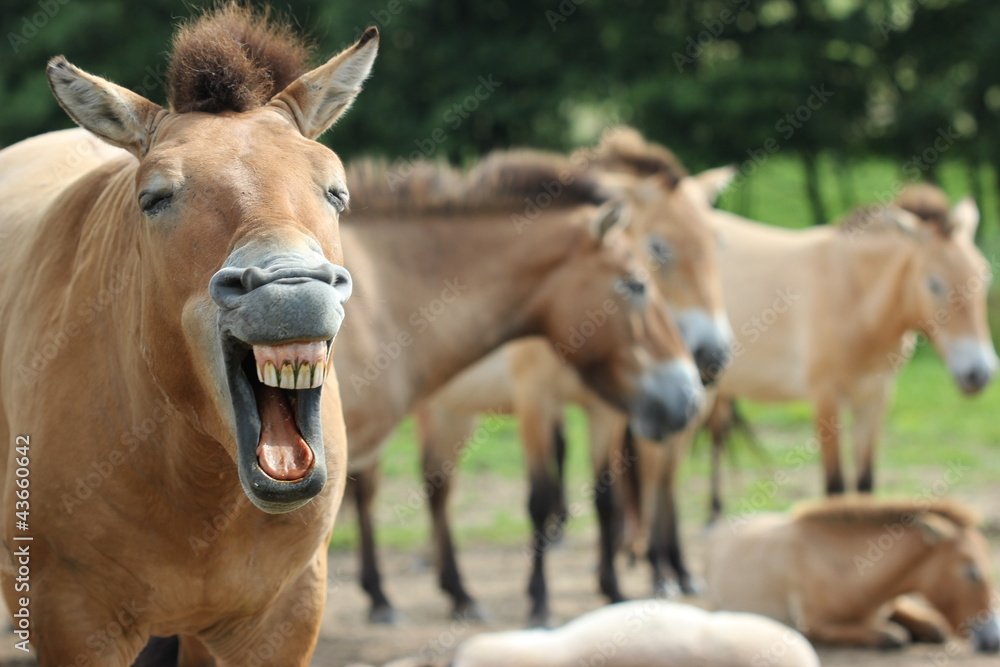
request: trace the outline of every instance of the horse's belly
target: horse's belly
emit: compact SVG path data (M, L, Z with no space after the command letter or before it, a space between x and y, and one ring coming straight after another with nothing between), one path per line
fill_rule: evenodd
M805 364L800 362L796 355L788 355L749 355L745 358L737 358L722 376L718 385L720 393L727 396L738 397L765 402L783 402L803 399L808 396L807 374Z

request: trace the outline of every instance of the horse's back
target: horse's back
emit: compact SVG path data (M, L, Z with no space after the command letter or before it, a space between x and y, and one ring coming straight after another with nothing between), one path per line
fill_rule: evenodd
M726 307L736 338L738 347L733 362L719 380L719 391L728 396L740 396L766 401L780 401L806 398L809 390L809 361L814 341L813 308L830 295L820 293L833 231L828 228L789 230L755 222L717 210L715 217L724 246L721 252L722 275Z

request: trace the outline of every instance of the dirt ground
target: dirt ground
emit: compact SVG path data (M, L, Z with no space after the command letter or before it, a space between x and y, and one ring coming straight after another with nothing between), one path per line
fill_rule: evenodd
M367 598L352 579L356 566L354 554L336 553L331 560L331 592L320 645L312 663L313 667L337 667L355 662L379 665L396 658L412 656L447 658L455 644L479 631L522 628L528 613L526 590L528 567L527 555L517 547L492 548L474 547L462 550L461 563L471 591L490 614L489 624L470 625L450 619L448 599L437 588L434 573L424 558L388 553L382 562L387 592L403 616L398 625L390 628L369 625L366 621ZM550 553L547 571L554 622L560 624L603 604L603 599L596 593L596 535L571 538ZM917 647L898 652L837 649L820 649L821 664L833 667L862 667L873 666L902 667L960 665L967 667L998 667L1000 658L975 655L958 639L947 646ZM650 586L648 570L642 563L630 568L623 560L620 565L624 593L633 597L647 596ZM692 569L696 569L700 555L698 535L690 535ZM994 563L1000 567L1000 541L992 539Z
M449 602L437 586L427 547L405 550L383 548L381 561L386 591L402 616L395 627L369 625L366 619L368 600L355 581L357 562L353 551L331 552L329 596L320 639L312 667L340 667L357 663L377 666L403 657L418 656L445 664L457 643L479 631L523 628L529 609L525 592L530 558L512 534L510 546L467 545L459 550L460 563L469 589L489 614L489 622L473 625L451 619ZM549 553L547 568L553 623L559 625L604 603L596 588L596 529L577 529ZM958 665L965 667L998 667L1000 658L975 655L958 639L947 646L913 647L899 653L848 649L820 649L822 664L831 667L936 667ZM482 493L490 498L492 507L505 507L512 513L523 512L523 486L516 481L488 478L467 485L456 501L456 531L461 545L461 529L483 512ZM988 508L994 575L1000 573L1000 541L997 518L1000 514L1000 489L991 488L975 499L979 508ZM650 590L649 571L643 562L630 568L622 557L619 562L623 593L634 598L647 596ZM692 520L683 526L689 564L696 575L702 568L702 529ZM0 667L33 667L35 662L14 649L12 635L0 636ZM353 510L347 507L338 521L353 524ZM386 496L394 496L391 482Z

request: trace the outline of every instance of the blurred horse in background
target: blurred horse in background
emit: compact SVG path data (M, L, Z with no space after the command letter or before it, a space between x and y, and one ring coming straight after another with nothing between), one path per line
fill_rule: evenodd
M812 641L893 649L913 640L942 642L949 631L971 638L977 651L995 653L1000 649L1000 633L992 606L992 576L986 540L976 527L977 517L969 508L951 501L922 502L882 500L863 495L804 504L790 514L762 514L715 526L707 547L706 583L712 608L763 614L799 629ZM920 593L931 609L899 596Z
M684 427L700 408L703 392L697 370L657 286L644 269L645 248L623 228L643 210L638 202L620 198L616 190L577 170L566 157L526 151L492 153L466 174L444 166L417 162L405 176L383 164L359 163L349 169L354 205L343 229L345 257L360 286L352 303L354 312L339 336L345 353L334 360L343 391L350 454L349 466L361 531L362 585L372 599L371 620L389 622L394 612L382 588L376 559L371 510L383 442L406 414L462 370L504 343L521 336L545 335L570 366L577 368L588 387L629 415L639 431L656 438Z
M527 462L530 487L529 510L534 528L530 592L532 599L531 624L547 623L548 605L544 573L544 554L555 540L566 509L560 469L563 412L568 403L577 403L587 411L596 484L594 494L601 531L600 589L612 601L623 600L612 565L619 535L615 520L620 515L611 480L620 464L609 461L609 452L616 451L630 419L587 388L573 368L567 365L544 339L514 341L461 374L416 411L422 446L425 479L431 482L430 506L441 587L453 598L455 614L480 616L459 575L447 512L447 503L457 462L476 423L479 412L515 413ZM717 170L690 177L667 149L646 142L632 129L611 130L596 148L580 150L572 159L590 165L605 182L612 182L634 209L630 231L646 248L645 268L661 289L706 382L714 380L725 366L732 334L724 310L716 259L718 240L710 224L712 200L733 175L730 169Z

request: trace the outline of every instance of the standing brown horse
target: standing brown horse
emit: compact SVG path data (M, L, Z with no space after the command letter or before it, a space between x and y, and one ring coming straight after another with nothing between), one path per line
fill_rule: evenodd
M560 507L565 508L560 470L553 470L553 453L560 451L563 415L568 402L582 406L587 413L596 482L593 490L601 534L600 588L610 601L622 601L612 562L617 541L616 510L612 479L622 469L622 461L608 461L628 425L628 417L588 389L573 368L564 363L543 338L514 341L460 374L417 410L426 483L430 487L429 500L440 585L454 600L454 614L464 617L480 615L460 576L448 514L448 501L458 461L481 412L515 413L528 468L530 491L528 506L534 529L531 582L532 625L546 624L548 615L544 567L546 551L560 533ZM633 129L619 129L608 135L596 149L588 149L588 157L602 178L610 178L634 206L634 220L628 231L645 245L644 269L653 277L671 310L678 318L683 338L705 380L715 379L726 360L731 332L722 305L721 282L715 259L719 242L711 226L711 193L720 190L733 174L727 168L689 177L673 155L661 146L645 142Z
M41 667L76 664L128 667L152 635L182 635L181 664L306 666L315 646L326 595L326 549L343 488L347 452L338 386L325 373L352 286L343 266L337 219L348 201L343 167L336 155L315 140L349 107L372 66L379 41L376 29L319 68L305 72L305 49L290 31L228 4L181 29L175 39L169 73L170 109L54 58L48 66L48 80L59 103L84 130L53 133L19 143L0 153L0 224L8 241L0 248L0 311L3 315L0 368L4 540L3 591L20 638L34 644Z
M352 303L354 313L340 336L345 345L335 364L343 388L350 447L350 468L358 504L362 555L362 585L372 598L371 619L388 622L394 616L377 570L371 512L381 445L406 414L464 368L510 339L531 335L545 336L596 393L630 415L639 430L654 438L683 427L700 407L702 390L694 364L656 286L643 269L644 250L624 229L624 219L635 216L634 205L611 200L602 184L575 170L567 158L529 152L493 154L464 176L442 166L419 164L401 184L386 167L363 165L349 171L356 202L343 232L350 269L363 285Z

